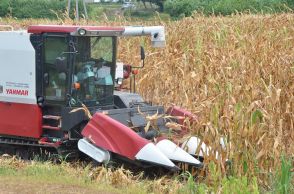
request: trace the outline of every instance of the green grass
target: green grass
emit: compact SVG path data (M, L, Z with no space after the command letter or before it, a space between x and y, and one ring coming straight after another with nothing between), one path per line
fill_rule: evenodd
M84 176L76 176L76 174L70 173L69 172L67 166L62 164L60 165L53 165L52 163L46 162L43 163L39 162L34 162L22 168L14 167L10 165L12 164L5 164L0 167L0 177L25 177L42 181L47 182L58 182L62 181L62 183L71 183L82 184L86 182Z
M142 178L142 175L135 176L130 172L122 168L113 170L102 167L94 168L80 164L72 164L64 162L58 165L50 162L37 162L39 161L25 162L14 159L4 159L0 158L0 184L9 183L2 191L9 192L16 192L21 189L24 192L38 192L44 189L46 193L50 192L52 188L61 187L60 193L65 193L72 192L73 189L79 193L85 192L90 193L151 193L185 193L189 194L204 193L226 193L255 194L260 192L260 188L255 177L249 180L246 176L234 176L222 177L221 173L217 170L215 163L210 163L208 173L211 175L209 180L201 179L194 177L188 172L168 178L164 177L159 177L153 180ZM293 177L290 171L291 167L291 160L287 160L283 157L281 160L282 164L280 169L277 170L274 183L271 190L265 192L288 194L293 192ZM32 191L32 185L35 185Z
M58 187L62 188L57 193L68 193L73 192L72 187L78 190L73 193L132 193L140 193L144 194L150 191L160 189L159 183L143 179L137 182L138 177L133 176L130 172L122 169L113 170L102 167L94 168L90 166L85 166L82 164L72 164L64 162L60 164L54 164L50 162L42 162L38 161L26 162L21 161L14 158L10 159L2 159L0 156L0 184L9 183L6 187L1 189L1 192L17 192L20 190L24 193L36 193L42 191L46 193L51 193L51 189Z
M275 193L286 194L294 193L293 181L293 174L291 171L292 165L292 161L288 159L289 160L287 160L284 155L281 160L281 168L276 174Z
M72 187L75 187L77 193L138 193L138 188L128 187L130 188L117 187L102 179L98 182L91 177L90 167L85 167L82 171L79 167L75 168L67 163L63 163L59 165L53 164L49 162L33 162L29 164L25 164L24 167L22 162L8 160L7 162L1 163L0 172L0 182L1 186L4 182L9 182L8 188L6 188L5 192L14 192L18 191L21 187L22 192L26 193L33 192L31 193L43 191L46 193L50 192L50 190L56 187L60 187L62 189L57 192L65 193L72 192ZM16 164L21 164L21 166L13 166ZM35 188L33 190L33 184Z

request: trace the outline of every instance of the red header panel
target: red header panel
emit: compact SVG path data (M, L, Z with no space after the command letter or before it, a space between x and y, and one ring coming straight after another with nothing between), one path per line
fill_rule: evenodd
M87 138L93 143L97 146L126 157L130 159L134 160L136 155L146 144L150 143L149 141L141 137L130 128L115 120L108 116L101 113L96 113L90 121L85 127L82 131L82 135Z
M69 33L77 31L80 28L82 28L86 30L101 31L124 31L124 28L122 27L117 27L99 26L71 26L53 25L36 25L34 26L29 26L28 29L28 33L40 34L43 33Z

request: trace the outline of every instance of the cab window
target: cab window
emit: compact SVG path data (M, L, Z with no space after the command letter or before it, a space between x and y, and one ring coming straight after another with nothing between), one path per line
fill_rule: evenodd
M44 76L43 74L44 81L44 85L45 99L50 100L65 100L67 77L67 69L68 53L67 55L68 49L68 42L66 37L52 36L51 38L50 36L45 38L44 43Z

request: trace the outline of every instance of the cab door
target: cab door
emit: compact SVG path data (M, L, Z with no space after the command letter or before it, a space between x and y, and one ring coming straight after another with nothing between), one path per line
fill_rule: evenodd
M43 119L42 124L43 134L47 136L56 137L62 137L63 133L61 130L63 123L61 113L64 108L67 104L67 97L66 97L69 92L69 65L70 58L69 49L69 41L67 35L59 35L45 34L43 35L42 60L42 80L43 106Z
M66 95L68 91L67 82L68 84L69 60L69 50L68 37L59 35L44 35L43 56L43 92L44 96L45 104L64 104L66 100Z

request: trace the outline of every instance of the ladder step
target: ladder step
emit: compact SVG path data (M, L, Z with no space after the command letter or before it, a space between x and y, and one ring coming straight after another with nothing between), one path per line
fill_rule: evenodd
M61 116L47 115L43 115L43 119L49 119L56 120L60 120L61 118Z
M57 131L61 130L61 127L55 127L47 125L43 125L42 128L45 129L56 130Z

